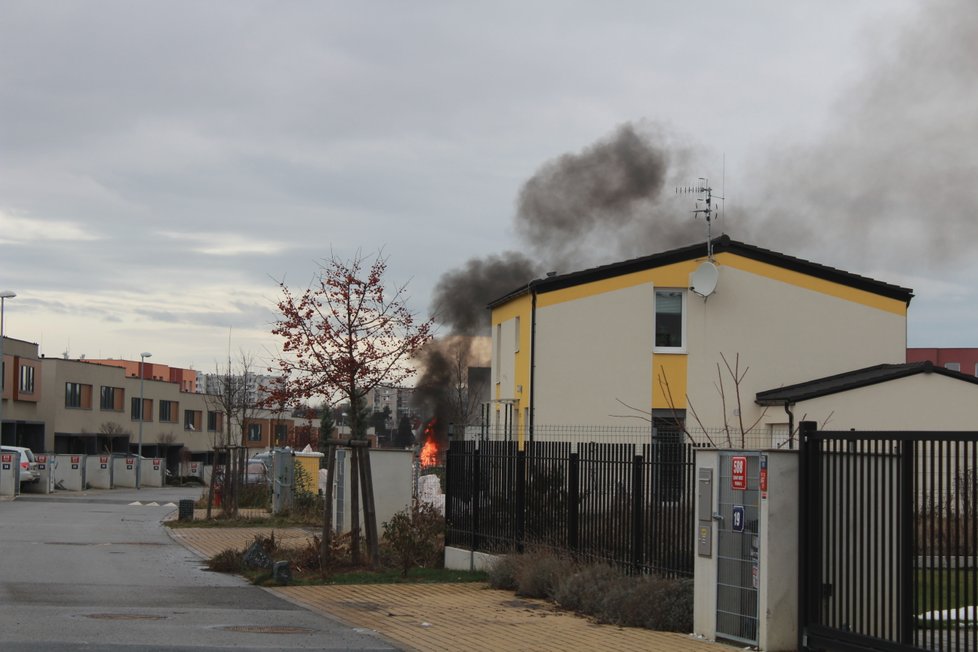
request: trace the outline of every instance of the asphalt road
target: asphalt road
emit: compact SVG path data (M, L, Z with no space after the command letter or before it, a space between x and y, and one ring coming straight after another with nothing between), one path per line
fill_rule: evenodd
M198 498L201 489L146 488L137 490L62 492L49 496L23 495L15 500L0 502L0 650L7 652L27 650L190 651L234 648L238 652L254 650L395 650L372 632L355 629L304 610L234 576L207 571L199 557L170 539L160 522L182 498Z

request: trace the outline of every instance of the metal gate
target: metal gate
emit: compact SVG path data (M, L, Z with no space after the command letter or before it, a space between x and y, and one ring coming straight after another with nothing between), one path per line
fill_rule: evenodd
M812 422L802 423L800 551L801 558L800 617L801 648L808 650L932 650L951 651L978 650L978 628L974 627L978 592L978 432L818 432Z
M759 534L760 477L761 455L757 452L720 453L718 535L717 619L717 637L749 645L758 645L758 591L760 574L759 559L760 551Z

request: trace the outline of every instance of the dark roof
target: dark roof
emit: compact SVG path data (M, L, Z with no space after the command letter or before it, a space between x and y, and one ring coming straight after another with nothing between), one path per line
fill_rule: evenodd
M978 385L978 377L972 376L934 365L928 361L902 364L883 364L856 370L784 387L758 392L755 399L759 405L781 405L787 403L791 404L857 388L864 387L922 373L933 373L972 383Z
M914 295L912 290L769 250L733 240L725 234L713 240L713 250L715 254L727 252L758 261L894 299L909 303ZM707 258L707 244L702 243L625 261L610 264L581 271L534 280L491 302L488 307L492 308L530 292L543 293L685 261Z

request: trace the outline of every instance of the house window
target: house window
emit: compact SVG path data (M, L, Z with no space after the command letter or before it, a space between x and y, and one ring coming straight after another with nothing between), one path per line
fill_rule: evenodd
M66 382L65 407L70 408L82 408L82 385L79 383Z
M178 411L178 403L174 401L164 400L160 400L159 405L159 418L160 422L176 422Z
M496 384L500 384L501 358L502 334L502 324L496 324L495 335L493 345L495 352L496 383Z
M514 352L520 352L520 316L515 317L514 340Z
M663 352L685 352L684 334L685 330L685 309L686 293L681 290L656 290L654 306L655 316L655 332L654 351Z
M201 411L195 410L185 410L184 417L184 429L190 431L197 431L200 429L201 417Z
M248 440L254 442L259 442L262 440L261 431L261 424L257 423L248 424Z
M25 394L33 394L35 385L35 371L33 367L24 365L20 368L19 391Z
M123 407L124 390L121 388L102 386L100 390L100 409L108 411L122 411Z
M960 363L956 362L949 362L945 363L944 367L949 370L960 372Z
M220 414L216 411L208 411L207 416L207 430L210 432L216 432L220 430Z
M146 399L144 400L139 397L133 397L131 400L131 406L132 420L136 421L143 420L144 407L148 417L147 421L152 421L152 399Z
M284 424L279 424L275 426L275 435L277 444L283 445L287 442L288 438L288 425Z

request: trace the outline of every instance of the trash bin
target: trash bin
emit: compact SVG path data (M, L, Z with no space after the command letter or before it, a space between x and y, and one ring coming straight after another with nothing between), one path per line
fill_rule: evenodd
M193 520L194 518L194 500L190 499L180 499L178 507L178 517L180 521Z

